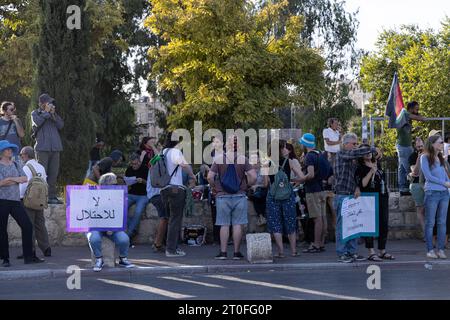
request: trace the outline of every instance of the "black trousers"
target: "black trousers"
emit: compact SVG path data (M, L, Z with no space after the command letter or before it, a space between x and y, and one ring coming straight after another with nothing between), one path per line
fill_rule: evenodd
M379 226L378 249L381 250L385 250L386 246L387 239L388 233L389 211L389 195L380 195L379 200ZM369 248L374 248L374 237L366 237L365 240L366 248L371 249Z
M220 243L220 231L221 227L216 225L216 219L217 215L216 202L215 196L211 195L210 205L211 209L212 218L213 232L213 241L216 243Z
M166 247L167 251L171 253L175 253L179 242L181 233L184 207L185 207L186 192L184 189L177 187L171 187L161 190L161 195L163 202L165 205L166 212L169 216L167 236Z
M9 243L7 230L8 222L8 218L10 214L17 223L21 229L22 237L22 244L24 259L33 257L32 241L33 227L31 222L23 206L20 201L0 200L0 259L9 259Z

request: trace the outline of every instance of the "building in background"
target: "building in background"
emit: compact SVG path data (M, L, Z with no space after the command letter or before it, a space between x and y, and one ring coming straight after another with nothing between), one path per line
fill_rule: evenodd
M139 142L142 138L146 136L150 136L160 138L163 131L163 129L158 126L157 117L157 113L158 111L166 113L167 111L164 105L157 99L151 96L144 96L132 102L132 104L135 110L136 120L136 126L137 128L136 137Z

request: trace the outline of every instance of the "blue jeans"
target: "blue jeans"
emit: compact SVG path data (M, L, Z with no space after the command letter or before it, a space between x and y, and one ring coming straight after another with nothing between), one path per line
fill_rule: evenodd
M409 158L414 151L414 149L410 146L406 147L404 146L396 145L398 157L398 180L399 190L402 192L408 192L409 190L409 183L407 180L407 176L410 171L409 160Z
M449 193L446 189L445 191L425 191L425 197L424 201L425 205L425 216L426 220L425 227L425 232L427 251L433 250L433 244L432 240L433 236L433 230L435 223L437 214L437 238L438 242L437 246L438 250L444 250L445 246L446 230L446 225L447 213L449 202Z
M149 201L149 200L146 195L136 195L128 194L128 208L129 208L134 204L136 203L136 205L133 217L128 217L127 228L127 233L131 236L137 227L140 221L142 213L146 210L146 207Z
M111 235L109 235L105 232L96 231L92 231L87 233L87 237L90 247L96 258L102 257L102 237L106 237L113 241L119 249L119 255L122 259L128 256L129 242L129 237L125 232L121 231L115 232Z
M337 194L334 199L334 207L336 211L337 216L336 231L336 251L339 256L346 254L352 255L356 254L357 248L358 246L357 239L352 239L348 241L342 241L342 221L341 210L342 202L344 198L348 197L348 195L339 195Z

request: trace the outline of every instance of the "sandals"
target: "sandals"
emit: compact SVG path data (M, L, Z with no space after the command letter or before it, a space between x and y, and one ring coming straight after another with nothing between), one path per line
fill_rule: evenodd
M379 255L379 259L380 258L384 260L395 260L395 257L390 254L385 252L386 253L384 253L381 255Z
M296 257L300 255L298 252L293 253L291 255L292 257Z
M303 250L303 253L319 253L323 251L321 249L316 247L313 245L307 249Z
M369 261L383 261L383 259L376 254L371 254L368 258Z
M285 255L281 253L278 253L278 254L273 257L275 258L285 258Z

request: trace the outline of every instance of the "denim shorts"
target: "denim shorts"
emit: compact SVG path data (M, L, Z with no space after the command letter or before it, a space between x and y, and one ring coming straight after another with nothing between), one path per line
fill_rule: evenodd
M410 184L410 189L411 195L415 203L416 207L420 207L424 206L424 201L425 193L422 185L418 183L414 183Z
M248 208L247 197L241 193L237 195L225 195L216 197L216 201L217 215L215 224L219 226L228 225L243 225L248 224Z

